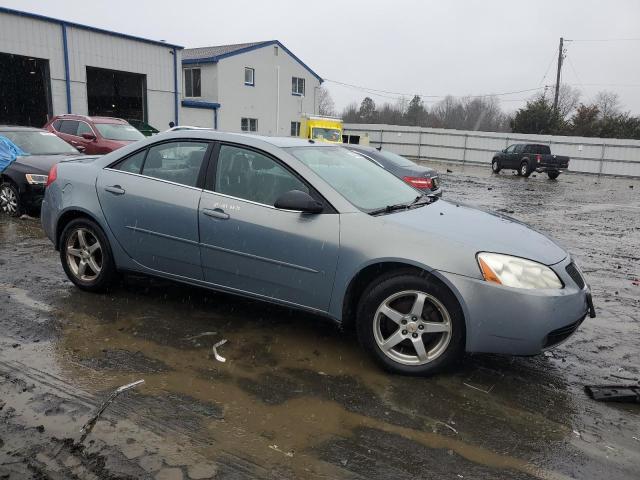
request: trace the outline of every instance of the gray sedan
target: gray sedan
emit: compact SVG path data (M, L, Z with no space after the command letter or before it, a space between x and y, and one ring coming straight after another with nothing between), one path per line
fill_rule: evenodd
M442 196L442 189L437 171L431 168L419 165L408 159L390 151L366 146L350 144L345 144L345 148L357 153L369 160L384 168L414 187L426 193Z
M42 224L60 256L66 275L81 289L98 292L108 287L120 272L137 272L286 305L325 316L348 327L355 325L359 340L381 366L395 373L422 375L437 372L461 356L464 351L532 355L566 340L593 309L589 289L568 253L545 236L512 219L427 196L371 162L354 162L351 152L341 146L313 143L301 139L261 137L201 130L164 133L133 144L105 156L61 162L52 168L42 210Z

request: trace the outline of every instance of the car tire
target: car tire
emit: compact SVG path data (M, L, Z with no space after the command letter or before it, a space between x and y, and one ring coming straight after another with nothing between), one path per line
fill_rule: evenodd
M0 186L0 211L12 217L20 217L23 212L23 207L18 188L13 182L3 182Z
M92 220L85 218L80 218L71 221L64 229L60 238L60 256L63 268L69 279L80 289L92 292L104 292L113 284L117 274L112 252L107 238L102 229Z
M523 161L520 166L519 171L518 169L518 174L526 178L530 176L531 174L531 170L527 161Z
M560 174L560 172L558 171L548 171L547 174L549 178L549 179L553 180L557 179Z
M491 167L492 167L492 171L494 174L498 174L501 170L501 167L499 162L497 159L493 159Z
M411 272L404 271L382 277L372 283L365 291L360 299L357 312L356 327L359 342L378 364L389 372L407 375L426 376L438 373L462 356L465 342L465 324L462 310L454 295L438 281L428 277L418 276ZM398 342L385 351L383 345ZM423 309L419 308L418 298L423 299ZM418 347L422 343L422 352L418 353ZM419 311L423 313L414 316Z

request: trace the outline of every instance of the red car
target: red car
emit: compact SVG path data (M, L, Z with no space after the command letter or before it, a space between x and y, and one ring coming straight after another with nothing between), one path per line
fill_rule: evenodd
M106 154L131 143L145 138L143 134L123 119L108 117L94 117L71 114L54 116L44 127L79 150L87 154Z

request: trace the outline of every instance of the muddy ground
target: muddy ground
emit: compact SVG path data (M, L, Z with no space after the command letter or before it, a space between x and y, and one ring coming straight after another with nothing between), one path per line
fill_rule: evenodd
M65 277L58 258L36 220L0 218L0 479L246 478L447 479L566 479L636 479L640 477L640 405L597 403L584 396L584 384L631 383L640 378L640 180L563 174L557 182L540 175L525 180L508 173L492 176L487 168L439 165L446 188L445 197L508 213L553 236L574 254L592 286L599 317L588 320L566 344L533 359L474 354L448 373L426 379L391 376L377 369L350 337L322 319L286 309L162 281L129 277L109 296L79 292ZM146 383L113 402L82 443L79 429L114 387L142 378ZM220 350L228 362L217 362L210 351L213 344L224 337L229 341Z

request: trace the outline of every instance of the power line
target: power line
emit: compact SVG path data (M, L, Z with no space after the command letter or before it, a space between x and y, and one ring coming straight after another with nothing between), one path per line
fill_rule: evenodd
M357 89L366 92L370 92L378 94L387 94L405 97L410 97L416 95L420 96L422 98L443 98L447 97L462 98L483 98L497 96L503 96L537 91L545 87L543 86L539 86L534 88L505 92L494 93L478 95L431 95L416 93L397 92L385 90L375 89L371 88L330 79L323 79L327 82L333 83L344 86Z
M608 39L565 39L566 42L607 42L628 41L640 41L640 38L610 38Z

